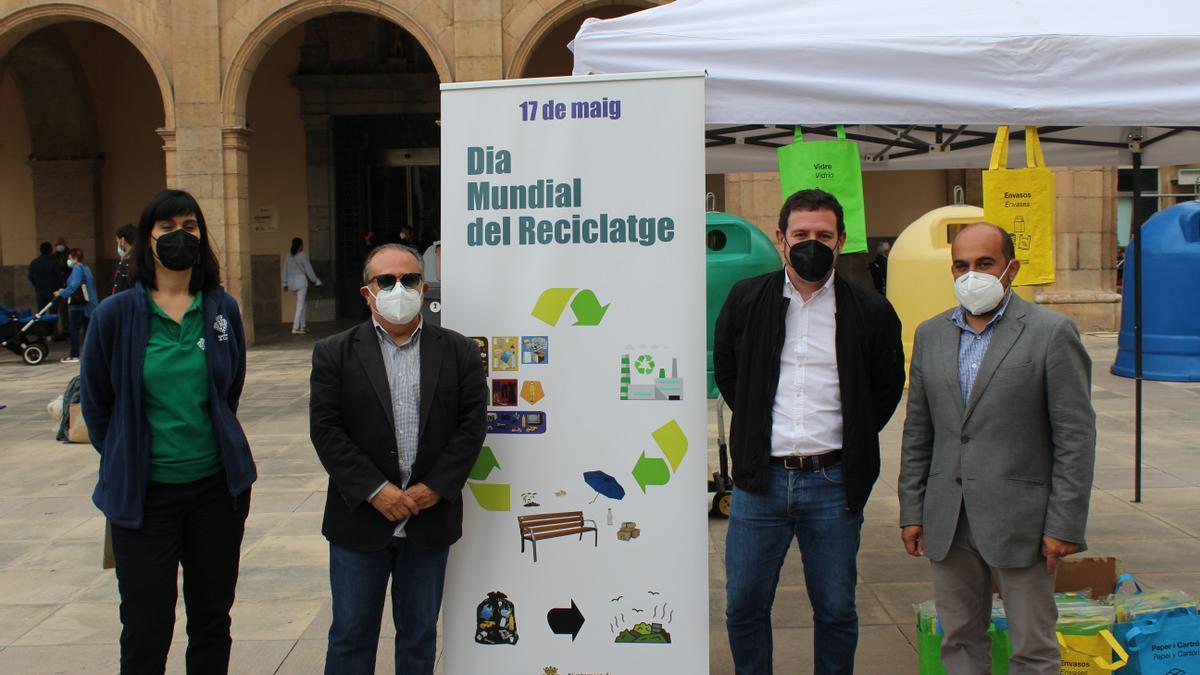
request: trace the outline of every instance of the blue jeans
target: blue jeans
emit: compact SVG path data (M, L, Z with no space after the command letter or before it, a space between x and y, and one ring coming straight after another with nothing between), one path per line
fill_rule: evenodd
M727 601L727 630L737 675L767 675L772 673L772 638L771 611L782 565L793 537L797 540L802 557L808 595L814 611L814 674L821 675L852 673L858 634L858 621L855 603L856 561L863 519L861 511L848 511L843 481L843 467L839 464L827 468L810 471L790 470L771 464L769 488L764 494L734 489L726 545Z
M433 674L436 657L436 624L442 598L449 547L427 551L414 547L405 538L394 538L391 545L380 551L358 551L330 544L330 576L332 595L333 617L329 633L325 669L326 675L370 675L374 673L383 606L389 578L392 586L392 611L395 628L395 672L399 675L429 675Z

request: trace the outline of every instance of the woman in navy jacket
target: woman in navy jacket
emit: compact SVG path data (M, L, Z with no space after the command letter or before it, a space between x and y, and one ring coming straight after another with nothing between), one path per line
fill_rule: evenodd
M99 478L92 500L110 521L121 605L121 673L163 673L173 633L179 564L183 564L188 643L186 658L188 673L227 673L231 643L229 614L234 598L244 525L256 472L247 439L236 417L246 369L244 332L237 303L219 286L219 268L200 207L188 192L166 189L154 197L141 214L132 261L134 288L116 294L95 308L85 345L81 374L82 409L92 442L100 454Z

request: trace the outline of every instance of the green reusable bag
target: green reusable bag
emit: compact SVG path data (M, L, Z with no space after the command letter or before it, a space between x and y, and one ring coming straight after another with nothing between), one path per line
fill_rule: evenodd
M864 197L861 170L861 159L857 143L846 140L843 125L837 125L838 140L810 142L803 141L801 128L798 124L795 128L795 143L776 149L783 201L799 190L817 188L833 194L843 207L846 235L843 253L867 252Z
M947 675L941 660L940 649L943 638L932 601L928 601L917 606L917 626L919 675ZM1006 618L994 612L988 628L988 634L991 641L991 675L1008 675L1012 647Z

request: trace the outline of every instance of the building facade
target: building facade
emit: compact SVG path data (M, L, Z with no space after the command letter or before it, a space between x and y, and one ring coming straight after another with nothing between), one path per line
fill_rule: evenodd
M611 18L659 4L660 0L118 0L60 1L0 0L0 302L25 308L34 302L25 274L39 242L64 238L94 266L102 286L115 261L114 231L124 223L136 223L145 202L163 186L184 188L198 197L221 260L225 286L242 302L248 330L289 321L294 301L280 286L280 267L293 237L302 237L323 286L309 294L311 321L361 317L361 260L369 245L403 238L424 245L439 239L439 83L570 74L572 58L567 46L585 17ZM1115 292L1117 174L1115 168L1060 171L1058 203L1058 282L1039 299L1076 317L1083 329L1113 329L1119 313ZM910 171L866 175L871 236L892 239L919 214L948 202L954 185L964 185L969 201L978 201L978 171ZM777 177L769 173L708 177L719 205L772 232L779 201ZM847 274L856 275L858 262L849 259Z

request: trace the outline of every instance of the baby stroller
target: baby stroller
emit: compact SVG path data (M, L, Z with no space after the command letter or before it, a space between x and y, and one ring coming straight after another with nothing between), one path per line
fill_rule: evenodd
M49 353L47 337L52 331L57 319L57 314L50 311L56 304L52 301L35 314L28 310L19 312L0 305L0 347L5 348L22 357L26 364L36 365L45 360Z

